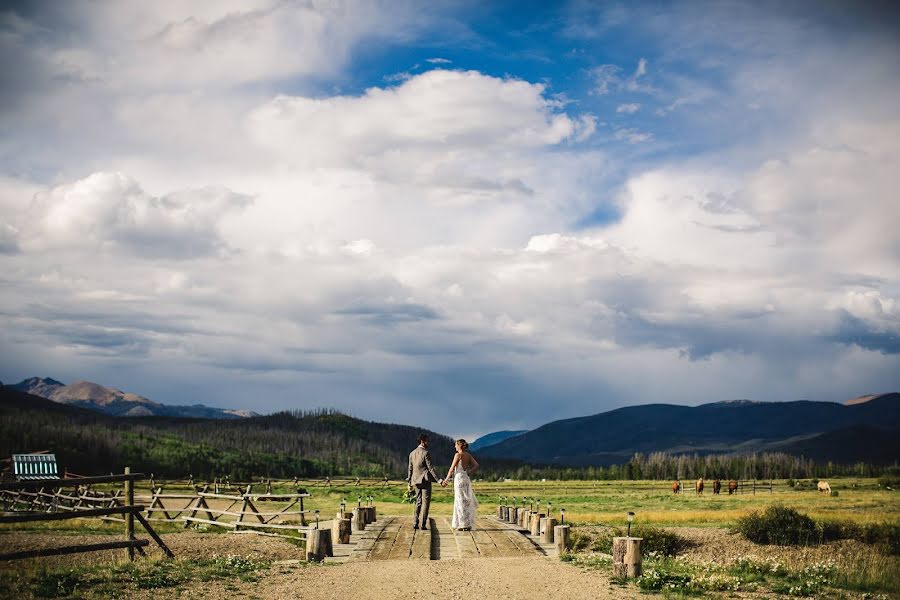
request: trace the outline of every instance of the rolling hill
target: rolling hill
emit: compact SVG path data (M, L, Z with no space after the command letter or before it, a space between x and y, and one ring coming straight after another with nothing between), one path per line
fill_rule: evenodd
M513 431L507 430L490 433L482 436L477 439L470 444L470 451L479 451L487 447L501 442L509 438L525 433L528 430L517 430Z
M719 453L777 451L802 454L817 461L892 463L900 459L896 445L888 442L900 436L900 394L892 393L869 397L866 401L845 404L807 401L775 402L726 401L692 407L661 404L633 406L589 416L556 421L482 449L482 454L489 457L521 460L527 462L577 466L622 464L636 452L701 453Z
M248 479L252 477L308 477L343 474L356 475L405 477L409 451L416 446L416 436L423 431L432 437L431 451L436 465L449 466L453 452L453 439L411 426L369 422L332 411L281 413L230 420L165 417L116 417L24 393L8 387L0 387L0 456L42 450L54 452L62 469L81 474L95 474L119 471L127 465L136 470L164 477L184 477L191 474L202 479L228 475L235 479Z

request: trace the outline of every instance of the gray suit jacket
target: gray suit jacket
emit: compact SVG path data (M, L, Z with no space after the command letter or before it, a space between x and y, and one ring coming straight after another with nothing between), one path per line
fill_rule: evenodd
M432 464L428 450L418 447L409 454L409 461L407 482L412 485L436 482L440 479L437 475Z

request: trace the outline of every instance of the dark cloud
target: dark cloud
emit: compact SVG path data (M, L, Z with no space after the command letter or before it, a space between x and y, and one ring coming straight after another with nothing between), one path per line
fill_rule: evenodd
M900 333L879 329L845 311L841 311L839 324L835 332L827 337L828 341L846 345L851 345L885 354L900 354Z

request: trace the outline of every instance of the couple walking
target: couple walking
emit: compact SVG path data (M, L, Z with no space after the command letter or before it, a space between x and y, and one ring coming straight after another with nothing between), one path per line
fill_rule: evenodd
M477 470L479 464L468 451L468 443L463 439L455 440L456 453L446 478L442 479L437 476L428 451L429 439L427 435L421 433L418 437L419 446L410 453L407 482L411 493L414 489L416 494L415 511L415 529L428 529L428 517L431 499L432 482L439 482L441 486L446 486L452 477L454 488L454 501L451 528L459 530L470 530L475 526L478 504L473 491L469 475Z

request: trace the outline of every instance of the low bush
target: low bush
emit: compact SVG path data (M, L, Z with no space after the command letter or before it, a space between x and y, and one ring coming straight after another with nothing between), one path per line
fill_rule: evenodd
M761 544L786 545L812 545L844 539L853 539L878 546L882 551L889 554L900 555L900 523L874 523L861 525L848 520L822 520L817 522L810 517L791 508L774 504L761 513L756 511L738 519L736 530L749 540Z
M631 536L643 538L642 550L646 555L654 554L658 556L673 557L677 555L689 546L688 540L671 531L656 527L639 525L631 528ZM622 537L626 535L626 528L613 528L605 530L595 537L590 547L593 551L612 553L612 541L614 537Z
M773 505L766 508L763 512L753 511L737 520L736 530L749 540L759 544L786 545L804 545L820 543L820 534L815 522L812 518L791 508L779 505Z

